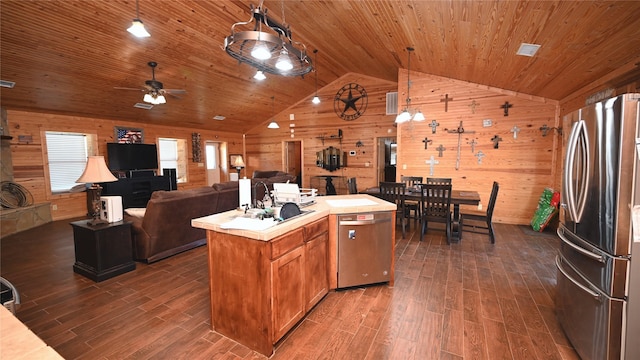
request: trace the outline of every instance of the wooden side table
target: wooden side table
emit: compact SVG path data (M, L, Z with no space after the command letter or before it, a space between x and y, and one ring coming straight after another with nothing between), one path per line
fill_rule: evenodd
M131 237L131 222L118 221L120 222L95 225L88 225L89 220L71 222L73 229L76 262L73 266L74 271L97 282L105 280L126 272L134 270L136 266L133 260Z

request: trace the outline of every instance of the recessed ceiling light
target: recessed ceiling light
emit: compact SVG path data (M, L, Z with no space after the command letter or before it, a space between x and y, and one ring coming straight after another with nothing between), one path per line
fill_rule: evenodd
M226 117L221 115L217 115L212 118L215 120L216 120L220 121L225 119Z
M10 88L14 88L15 84L15 82L3 80L0 80L0 87Z
M527 56L531 57L535 55L541 45L534 44L522 43L519 48L517 52L517 55Z

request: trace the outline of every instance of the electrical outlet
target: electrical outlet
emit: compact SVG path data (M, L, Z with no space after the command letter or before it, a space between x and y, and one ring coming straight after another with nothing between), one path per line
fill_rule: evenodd
M53 206L52 204L52 210L54 210L54 211L58 209L58 207L55 203Z
M479 203L477 207L478 210L482 210L482 203Z

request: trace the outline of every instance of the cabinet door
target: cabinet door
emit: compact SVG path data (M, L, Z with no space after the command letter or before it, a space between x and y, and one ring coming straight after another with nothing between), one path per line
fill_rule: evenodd
M308 311L324 297L328 292L329 281L328 280L328 233L325 232L308 241L305 246L305 257L306 265L305 269L306 287L306 310Z
M305 314L304 278L305 276L305 246L299 246L271 263L272 279L272 296L273 294L272 308L274 331L274 343L279 339L299 321Z

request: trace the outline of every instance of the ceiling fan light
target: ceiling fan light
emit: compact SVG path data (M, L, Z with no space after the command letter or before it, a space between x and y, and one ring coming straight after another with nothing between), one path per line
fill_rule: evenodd
M137 19L133 19L132 24L127 30L129 32L135 36L139 38L147 37L151 37L150 36L149 32L145 29L143 22L139 19L135 18Z
M154 104L154 97L150 94L148 93L144 95L143 101L149 103Z
M320 104L321 101L319 97L317 95L313 97L312 102L314 104Z
M264 43L260 42L254 46L254 47L251 52L251 55L255 58L259 60L266 60L271 58L271 53L268 48Z
M423 113L419 110L418 110L414 116L413 119L415 121L424 121L425 119L425 117Z
M278 129L279 127L279 125L274 121L272 121L267 127L270 129Z
M400 124L408 121L411 120L411 115L406 108L401 113L397 115L395 122L396 123Z
M262 71L258 70L254 76L253 78L260 81L266 79L266 77L264 73Z
M162 95L158 95L156 98L157 105L158 104L165 104L166 102L166 98Z

